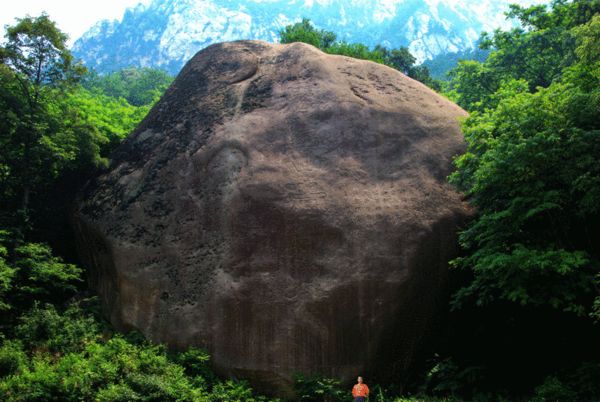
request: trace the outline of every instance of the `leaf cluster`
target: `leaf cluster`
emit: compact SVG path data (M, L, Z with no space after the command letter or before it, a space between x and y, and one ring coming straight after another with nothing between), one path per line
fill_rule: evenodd
M457 171L451 175L451 181L467 194L479 211L479 217L460 235L461 243L468 255L455 261L453 266L472 269L474 280L455 295L453 305L458 308L469 299L482 306L498 298L525 305L549 305L557 309L581 315L590 313L593 299L597 296L596 275L600 272L599 255L597 246L600 197L600 169L597 163L600 157L600 73L597 52L594 57L589 48L597 45L599 16L595 16L584 24L572 28L568 35L575 40L570 52L578 58L569 68L560 68L559 80L530 93L531 83L494 65L499 53L509 45L503 45L504 35L494 35L494 44L502 49L490 53L491 64L466 63L461 66L462 82L469 80L477 82L487 74L504 76L503 82L494 93L483 96L468 92L461 93L463 101L473 95L475 110L463 126L469 150L456 160ZM563 30L569 26L564 17L566 5L558 2L559 17L538 7L530 9L513 8L513 12L535 29L519 39L525 48L532 48L529 39L538 35L540 30L552 29L551 20ZM561 64L555 56L545 61L553 65ZM578 2L573 2L572 9L578 9Z
M341 55L374 62L387 65L398 70L411 77L429 86L435 90L441 90L441 84L430 76L428 68L422 65L415 65L416 59L405 46L397 49L389 49L382 45L378 45L371 49L366 45L358 43L350 43L338 40L334 32L328 31L316 28L309 19L304 18L301 22L289 25L285 27L279 32L280 42L286 44L296 42L303 42L314 46L329 54Z
M474 388L467 380L456 381L460 375L479 369L477 385L495 391L503 389L519 395L529 394L536 400L596 400L600 394L600 389L594 386L600 354L597 347L598 323L600 308L600 93L600 2L593 0L553 1L550 6L512 6L508 16L520 20L522 27L482 36L481 44L491 52L485 62L463 61L450 73L449 96L471 113L462 124L468 151L455 159L456 170L449 178L477 210L477 215L459 234L462 256L451 262L453 276L459 283L451 298L453 332L446 348L438 371L429 377L431 391L446 389L464 395Z

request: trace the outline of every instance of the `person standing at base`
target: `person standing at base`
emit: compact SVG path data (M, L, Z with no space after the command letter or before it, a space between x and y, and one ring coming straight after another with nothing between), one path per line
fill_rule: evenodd
M354 398L354 402L365 402L369 395L369 389L367 385L363 383L363 378L359 376L357 379L357 384L355 384L352 390L352 394Z

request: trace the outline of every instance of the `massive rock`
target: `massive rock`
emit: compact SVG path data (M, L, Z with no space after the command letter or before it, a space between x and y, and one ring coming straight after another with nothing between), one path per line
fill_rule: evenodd
M464 148L458 121L466 112L423 85L390 68L370 62L325 54L306 44L273 45L252 40L214 45L195 55L148 116L114 153L110 169L85 187L75 211L74 223L81 252L109 319L120 329L138 329L150 338L177 348L199 346L209 349L216 367L223 373L246 377L285 393L294 373L319 374L347 379L393 365L398 374L411 365L443 302L448 259L456 255L456 228L469 214L469 209L446 181L452 158Z

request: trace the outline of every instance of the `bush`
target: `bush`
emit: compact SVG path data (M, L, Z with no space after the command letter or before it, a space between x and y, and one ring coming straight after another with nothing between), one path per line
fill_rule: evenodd
M82 350L86 344L100 337L101 326L92 315L85 314L78 305L71 305L63 314L59 313L53 305L47 304L41 307L36 303L33 308L19 319L20 323L15 330L16 336L23 341L28 349L45 348L52 352L66 353Z
M565 402L578 400L576 398L576 393L557 378L552 376L546 378L543 384L537 387L535 390L533 401L538 402L563 401Z
M297 375L295 378L295 387L299 400L303 401L318 402L333 402L347 400L349 396L349 391L342 389L339 380L331 378L327 378L316 376L307 378L301 375Z
M0 348L0 378L15 374L24 366L27 360L27 356L23 349L21 342L14 340L6 340Z
M207 383L212 385L217 380L210 366L210 355L205 350L197 348L191 348L183 352L173 354L173 360L184 368L186 375L193 377L202 377Z

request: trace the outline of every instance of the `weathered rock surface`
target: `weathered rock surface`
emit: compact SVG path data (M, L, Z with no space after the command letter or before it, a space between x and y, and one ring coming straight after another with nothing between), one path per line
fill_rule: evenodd
M464 150L458 120L466 112L419 83L390 68L369 62L325 54L305 44L273 45L253 40L214 45L197 54L138 128L115 152L110 170L85 187L73 218L81 253L110 320L121 329L136 328L154 340L179 348L192 345L208 348L218 369L285 391L293 372L316 373L349 379L394 360L399 371L409 367L443 300L448 260L456 254L456 228L470 213L460 197L446 182L453 156Z

